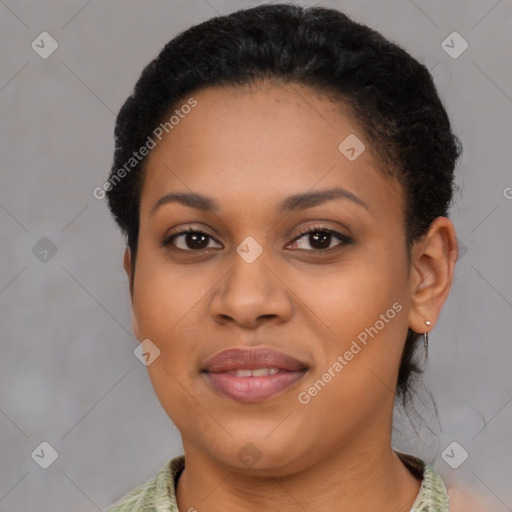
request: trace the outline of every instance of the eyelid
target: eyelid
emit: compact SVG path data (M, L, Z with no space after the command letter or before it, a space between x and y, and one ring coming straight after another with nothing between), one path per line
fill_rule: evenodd
M353 239L349 236L327 226L326 227L318 224L302 229L288 245L297 241L305 236L315 233L327 233L341 241L334 246L324 249L294 249L304 253L323 254L328 255L337 250L352 243ZM195 227L191 223L185 228L179 228L166 234L162 242L162 247L167 247L172 245L172 241L180 236L185 235L189 233L202 234L219 244L215 237L202 228ZM200 253L212 249L200 249L196 250L190 249L183 249L172 247L172 250L193 253Z
M170 245L172 240L180 236L190 233L204 234L217 243L221 243L216 240L215 236L211 235L209 232L202 228L196 227L192 224L190 224L185 228L181 227L166 234L163 239L161 243L162 247L166 247ZM174 249L184 252L201 252L198 250L186 250L175 248Z
M340 243L326 249L313 249L309 250L297 249L306 253L318 253L327 255L339 249L344 246L351 244L354 240L352 238L334 229L327 226L322 226L317 224L300 231L298 235L293 239L291 243L293 243L305 236L316 233L327 233L332 236L339 239Z

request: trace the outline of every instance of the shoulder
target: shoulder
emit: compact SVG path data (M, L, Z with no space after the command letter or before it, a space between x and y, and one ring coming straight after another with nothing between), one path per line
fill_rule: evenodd
M407 453L394 450L396 454L413 475L421 481L420 488L410 512L423 512L432 510L438 512L452 512L449 506L449 497L444 483L439 473L431 466L421 459L417 457Z
M178 512L176 504L175 493L175 486L178 478L184 467L184 456L182 455L167 462L163 468L151 479L135 488L104 511L107 512L138 512L142 510L153 510L156 512L165 511Z
M401 459L416 477L420 471L422 481L418 495L411 512L418 512L426 510L431 510L447 512L499 512L495 503L492 504L474 491L459 482L454 482L444 481L440 474L435 469L420 458L401 452L394 450Z
M489 502L485 502L482 498L467 488L455 485L450 485L447 487L450 503L450 512L498 512L496 508L493 508Z

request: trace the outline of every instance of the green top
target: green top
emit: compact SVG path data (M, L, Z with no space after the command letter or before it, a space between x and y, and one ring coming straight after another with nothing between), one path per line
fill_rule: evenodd
M155 477L134 489L120 500L108 508L105 512L179 512L175 494L177 482L185 466L185 456L181 455L170 460ZM422 480L419 492L410 512L449 512L449 499L446 488L439 474L429 465L417 457L399 452L395 450L397 454L413 473L419 476Z

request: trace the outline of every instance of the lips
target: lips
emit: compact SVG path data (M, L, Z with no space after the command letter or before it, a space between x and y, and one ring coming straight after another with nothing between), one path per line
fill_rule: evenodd
M293 371L299 371L308 368L306 364L285 353L266 348L250 349L229 349L222 352L207 360L202 370L212 373L217 373L238 370L256 370L262 368L277 368L278 370Z
M287 354L268 348L249 349L245 348L227 349L207 360L201 370L205 375L210 385L218 392L236 401L244 403L261 402L289 388L304 376L309 368L304 362L298 360Z

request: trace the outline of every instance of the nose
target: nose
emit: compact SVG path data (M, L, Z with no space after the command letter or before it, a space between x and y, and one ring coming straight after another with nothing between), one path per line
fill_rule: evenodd
M276 323L286 322L291 317L293 310L292 293L279 276L279 272L275 269L263 251L261 255L253 261L247 260L235 253L233 257L233 264L231 269L218 285L210 305L210 313L217 323L234 323L246 328L255 328L264 321L272 321Z

